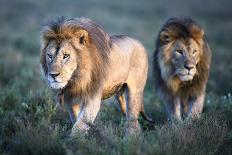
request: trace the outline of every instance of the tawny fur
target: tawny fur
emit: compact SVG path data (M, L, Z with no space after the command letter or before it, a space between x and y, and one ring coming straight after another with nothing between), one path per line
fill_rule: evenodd
M206 85L208 78L210 69L211 53L210 49L205 39L204 31L196 22L189 18L181 17L172 18L167 21L162 28L158 36L156 43L156 48L154 53L153 66L154 71L155 83L157 93L167 106L168 113L170 118L171 119L175 118L179 120L182 119L182 116L186 116L190 118L199 117L199 114L202 112L204 101ZM193 71L191 75L186 78L178 74L178 72L183 73L187 72L184 66L186 65L191 65Z
M67 106L70 113L70 117L74 124L72 131L72 135L75 135L76 131L81 130L85 130L89 128L88 124L94 121L100 108L101 100L108 98L116 94L116 98L117 98L127 119L127 133L136 132L139 128L138 119L140 112L147 120L152 121L146 115L143 109L143 92L147 77L148 65L148 59L146 51L140 42L126 36L110 36L104 32L102 28L91 20L86 18L66 19L62 18L51 22L46 26L45 26L42 32L44 42L41 54L41 63L49 85L56 91L57 95L58 101L65 104Z

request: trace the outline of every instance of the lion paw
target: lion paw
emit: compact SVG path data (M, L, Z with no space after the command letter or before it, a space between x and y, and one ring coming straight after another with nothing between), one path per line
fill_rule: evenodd
M89 129L90 128L89 125L86 124L82 122L77 124L77 122L76 122L73 127L70 135L72 137L74 137L81 131L87 132Z
M135 121L129 122L127 124L125 134L127 136L138 134L141 132L141 128L139 124L138 120L133 120Z

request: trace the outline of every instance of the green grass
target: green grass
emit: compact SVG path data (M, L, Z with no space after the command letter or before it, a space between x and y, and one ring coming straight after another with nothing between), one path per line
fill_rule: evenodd
M232 134L231 130L232 124L232 97L228 96L210 101L211 97L208 97L204 112L199 120L191 121L177 122L174 126L161 119L154 126L150 126L140 118L140 120L143 130L140 135L129 137L124 137L124 125L125 119L118 110L116 101L112 101L111 105L104 103L100 112L95 122L91 127L88 133L80 133L74 138L69 137L71 126L67 113L55 109L55 105L53 102L53 95L47 90L35 92L31 92L25 97L15 88L9 88L1 94L0 124L4 124L0 128L0 153L18 154L19 152L23 154L75 154L187 154L215 154L222 153L226 154L231 152L232 144ZM154 98L150 98L146 103L147 106L152 106ZM159 115L165 115L161 107L156 107L156 111L160 109ZM153 114L153 110L149 108L148 113Z
M1 0L0 5L0 109L0 154L124 154L232 154L232 82L232 52L231 35L232 31L231 6L231 0L216 1L208 0L204 1L205 5L202 5L202 1L196 0L179 2L178 0L170 1L154 0L141 1L137 0L119 1L96 0L65 1L59 0L53 1L9 0L11 1ZM210 77L207 88L207 95L203 113L199 120L178 122L174 125L168 124L164 106L155 95L152 79L152 69L150 68L144 99L145 108L148 114L156 120L156 124L151 126L141 118L139 119L142 129L141 134L130 137L124 137L125 118L121 113L115 99L104 102L95 122L88 133L80 133L74 138L69 137L72 126L66 111L56 108L52 91L48 89L43 79L39 62L40 34L41 26L49 19L59 16L66 16L70 17L83 16L91 18L104 27L105 30L111 34L126 34L139 40L144 44L149 54L149 58L151 62L155 39L158 32L163 23L170 17L179 15L190 16L199 22L205 29L213 53Z

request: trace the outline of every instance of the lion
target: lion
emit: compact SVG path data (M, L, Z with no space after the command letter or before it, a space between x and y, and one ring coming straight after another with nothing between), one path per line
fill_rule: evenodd
M126 133L137 133L140 128L138 121L139 113L148 121L153 121L144 113L143 97L143 93L147 77L148 67L148 58L146 50L140 42L127 36L121 35L110 36L98 25L90 19L82 17L82 18L67 19L62 17L51 21L43 28L42 33L43 43L41 53L41 62L45 78L49 86L56 92L59 103L63 103L68 109L72 123L74 124L70 135L74 135L80 130L88 130L90 123L93 123L100 109L101 101L110 97L115 96L121 106L122 111L126 116Z
M168 20L164 25L159 33L156 43L156 48L154 53L153 62L154 75L156 91L158 95L165 103L169 117L170 121L177 120L182 120L182 118L189 118L194 119L199 117L202 112L204 103L206 85L207 83L210 69L211 57L211 51L209 46L205 38L204 31L197 23L190 18L186 17L176 17Z

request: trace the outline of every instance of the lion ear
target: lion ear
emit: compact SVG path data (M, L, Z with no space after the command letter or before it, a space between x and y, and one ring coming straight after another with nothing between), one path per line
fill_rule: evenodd
M81 29L77 31L76 34L77 35L79 39L79 43L84 45L85 44L87 43L88 39L88 32L86 30L82 29Z
M171 42L173 39L172 35L166 30L162 31L160 33L160 38L161 42L165 44Z
M204 30L200 27L197 25L192 25L190 28L190 32L192 35L192 37L196 39L196 40L201 39L204 37Z

